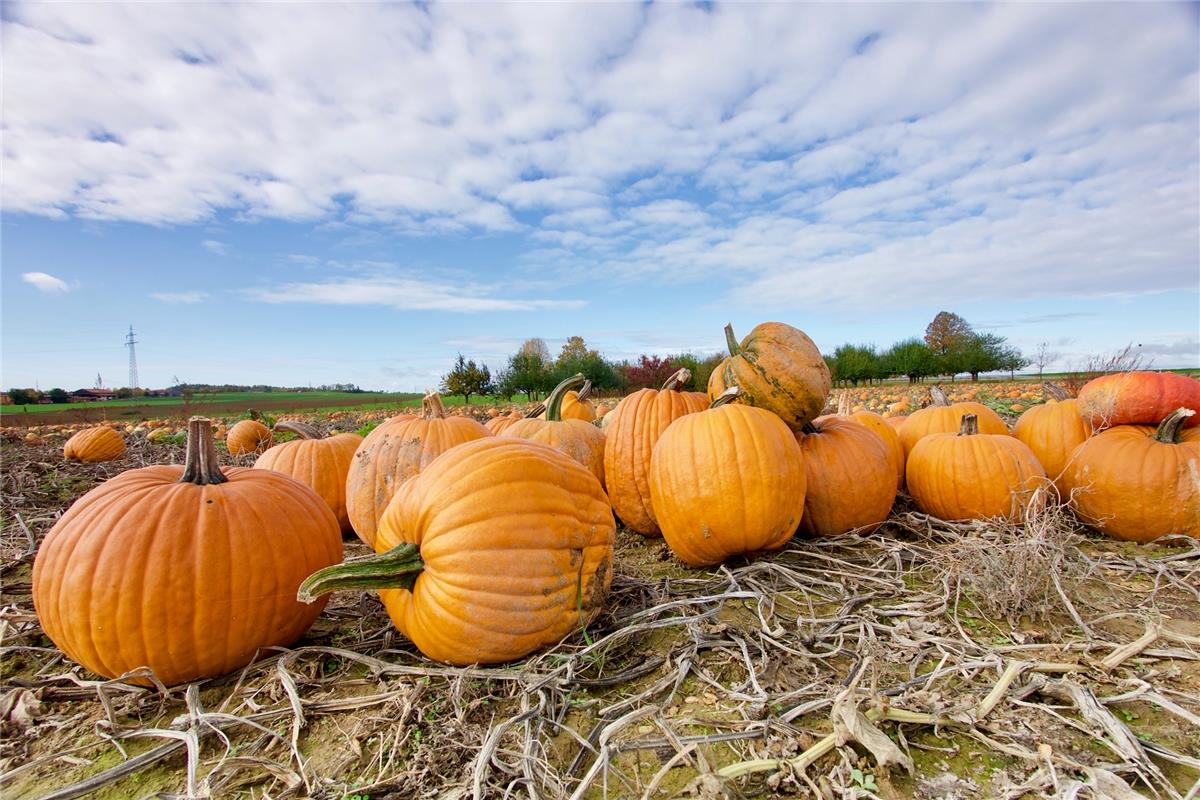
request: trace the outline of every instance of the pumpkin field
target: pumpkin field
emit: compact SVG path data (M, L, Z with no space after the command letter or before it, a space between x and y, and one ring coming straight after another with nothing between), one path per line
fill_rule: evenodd
M808 336L782 323L764 323L736 342L703 391L683 391L685 369L660 388L595 399L582 374L564 380L543 403L451 405L432 392L416 407L52 423L2 429L0 792L6 798L655 798L1197 798L1200 781L1200 380L1170 373L1120 372L1073 383L1029 381L837 387Z

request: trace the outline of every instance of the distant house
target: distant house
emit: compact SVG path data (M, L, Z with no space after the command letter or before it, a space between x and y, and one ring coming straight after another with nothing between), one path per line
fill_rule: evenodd
M13 403L12 398L5 392L0 392L0 405L12 405Z
M116 392L108 389L80 389L70 393L71 402L89 402L105 400L109 400L116 397Z

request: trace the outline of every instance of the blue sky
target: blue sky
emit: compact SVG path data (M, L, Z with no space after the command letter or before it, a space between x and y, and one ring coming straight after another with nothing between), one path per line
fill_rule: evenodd
M542 336L554 350L575 333L612 358L720 349L726 320L743 333L759 321L784 320L805 330L828 352L844 341L888 343L919 333L938 310L951 310L1029 350L1048 340L1062 369L1134 342L1157 367L1200 365L1200 28L1195 4L834 5L830 4L158 5L15 4L3 6L3 386L90 386L99 371L109 386L125 383L125 329L138 331L140 382L357 383L366 388L415 390L434 385L458 351L499 368L525 337Z

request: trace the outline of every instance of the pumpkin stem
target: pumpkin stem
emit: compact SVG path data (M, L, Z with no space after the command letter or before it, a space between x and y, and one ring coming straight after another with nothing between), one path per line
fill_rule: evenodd
M663 385L661 391L670 391L677 390L691 379L691 372L686 367L678 370L669 377Z
M808 435L815 434L819 434L820 430L814 425L812 421L809 421L804 423L801 429L801 433Z
M529 411L524 414L522 418L529 419L538 418L543 413L547 411L547 406L545 402L540 402Z
M320 431L312 426L298 421L288 420L281 420L276 422L273 427L275 431L280 431L293 433L304 439L320 439L324 438Z
M839 416L849 416L851 409L851 404L848 390L843 390L838 397L836 413Z
M936 385L929 388L929 395L933 406L947 406L952 405L944 391L938 386Z
M728 323L724 329L728 348L731 356L738 356L741 352L741 347L736 338L731 323Z
M212 423L210 419L202 417L193 417L189 419L184 468L180 481L198 485L219 484L229 480L221 470L214 440Z
M965 414L962 418L960 430L958 435L963 436L975 435L979 433L978 421L976 414Z
M422 412L426 420L439 419L445 418L445 409L440 397L440 394L436 392L430 392L423 397L422 402Z
M580 402L587 400L590 396L593 390L593 384L590 379L585 381L582 387L577 394L577 400Z
M1167 444L1180 444L1180 432L1185 421L1196 413L1193 409L1181 407L1166 417L1158 426L1153 436L1156 441Z
M1065 388L1055 383L1047 381L1042 384L1043 390L1048 399L1052 399L1060 402L1069 399L1069 394Z
M709 407L710 409L714 409L733 401L742 392L738 386L734 385L725 389L717 398L713 400Z
M580 372L559 383L552 391L545 404L546 417L547 421L561 421L561 407L567 391L582 385L587 388L590 384ZM580 391L576 399L582 399L583 391Z
M385 552L351 559L316 571L302 582L297 593L297 601L307 604L330 592L357 589L374 590L388 588L399 588L411 591L424 566L418 545L410 543L403 543Z

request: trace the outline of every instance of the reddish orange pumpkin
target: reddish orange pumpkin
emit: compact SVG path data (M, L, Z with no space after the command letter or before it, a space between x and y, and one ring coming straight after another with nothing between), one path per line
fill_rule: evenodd
M307 630L325 604L307 606L296 601L296 591L307 574L339 561L343 549L336 519L324 501L309 488L287 476L272 471L218 467L210 419L191 419L185 466L154 466L126 471L86 493L57 522L40 547L33 568L33 601L44 631L65 654L92 671L111 679L141 667L149 667L163 684L174 685L229 673L247 664L261 648L290 645ZM133 682L151 686L151 681L140 677Z
M271 470L291 476L313 489L326 501L337 518L344 533L353 533L346 510L346 480L354 454L363 438L350 432L325 437L313 427L293 421L280 421L275 426L275 430L295 433L302 438L273 446L261 455L254 464L254 468Z
M863 424L844 417L826 416L817 419L796 436L802 453L806 479L803 516L800 521L800 530L812 536L832 536L860 529L865 533L875 530L889 515L897 493L894 456L880 435Z
M98 426L78 431L64 443L64 457L69 460L76 460L88 463L93 463L114 460L125 454L126 446L123 437L113 429L103 426Z
M1101 376L1086 383L1078 393L1079 412L1097 429L1124 424L1139 424L1156 425L1176 409L1181 407L1200 412L1200 381L1187 376L1168 372L1134 371ZM1200 425L1200 413L1183 423L1185 428Z
M503 432L502 436L520 438L545 444L570 457L589 469L603 486L605 482L604 467L605 433L591 423L578 419L562 419L561 411L565 396L569 394L571 389L584 384L585 378L581 373L562 381L552 392L548 399L545 419L535 418L518 420Z

